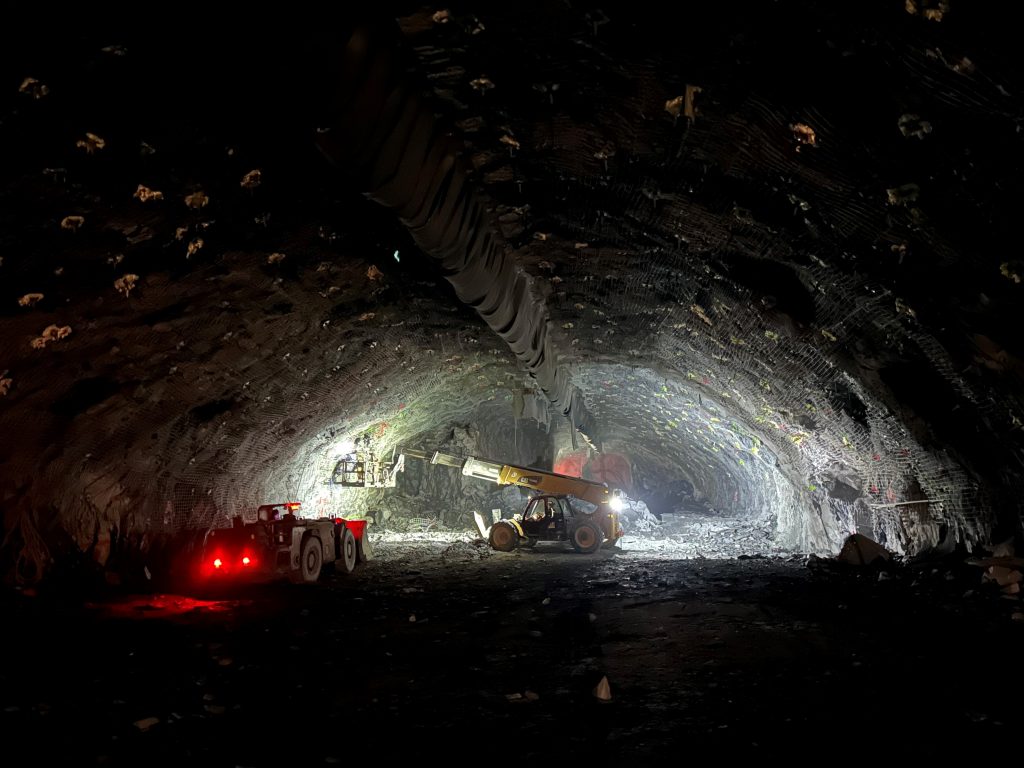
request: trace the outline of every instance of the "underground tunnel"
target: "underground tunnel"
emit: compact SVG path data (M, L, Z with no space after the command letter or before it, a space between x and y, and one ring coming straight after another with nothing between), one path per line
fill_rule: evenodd
M471 757L666 763L683 749L782 755L798 739L818 755L836 754L838 721L880 754L1012 754L1021 626L1024 410L1019 210L1023 71L1007 3L895 0L865 8L802 0L661 7L651 3L381 4L223 20L197 3L155 10L146 22L108 10L80 9L57 21L33 11L4 12L0 106L0 466L4 616L3 732L27 744L68 734L60 753L70 764L322 765L358 758L442 755L459 743ZM906 724L897 738L875 734L883 717ZM258 748L269 711L282 738ZM969 671L955 679L943 670L960 657Z

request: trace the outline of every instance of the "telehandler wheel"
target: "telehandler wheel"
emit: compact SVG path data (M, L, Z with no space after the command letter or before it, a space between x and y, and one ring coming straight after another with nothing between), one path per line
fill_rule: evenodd
M589 554L595 552L600 548L603 537L601 532L597 525L589 521L581 521L575 526L570 535L570 539L573 546L578 553Z
M339 526L341 530L338 535L338 555L335 561L335 566L336 570L344 574L348 574L352 573L356 566L357 560L357 542L354 535L350 529L344 526Z
M515 549L517 543L518 535L516 531L511 524L501 521L499 521L492 526L489 536L489 543L492 548L498 551L509 552Z
M304 583L312 583L317 581L320 575L323 559L321 542L316 536L308 536L302 544L296 581L300 581Z

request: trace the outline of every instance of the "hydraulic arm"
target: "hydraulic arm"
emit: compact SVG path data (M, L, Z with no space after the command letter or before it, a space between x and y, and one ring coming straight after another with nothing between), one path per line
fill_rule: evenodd
M462 474L501 485L516 485L551 494L570 495L597 505L611 504L616 497L604 483L577 478L539 469L524 467L472 457L461 457L436 451L432 454L415 450L406 449L401 452L406 457L418 459L445 466L461 469Z

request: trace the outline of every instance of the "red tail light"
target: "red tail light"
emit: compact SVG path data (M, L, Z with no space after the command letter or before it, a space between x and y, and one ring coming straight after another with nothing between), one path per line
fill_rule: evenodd
M223 563L221 559L220 558L216 558L213 562L213 566L218 569L222 567Z
M249 556L248 557L247 555L242 557L242 565L247 566L251 564L251 560Z

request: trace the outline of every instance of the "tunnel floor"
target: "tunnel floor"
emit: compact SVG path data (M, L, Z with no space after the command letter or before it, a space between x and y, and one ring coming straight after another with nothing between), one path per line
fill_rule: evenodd
M472 544L393 544L351 577L328 574L318 585L265 584L213 601L170 595L119 596L72 606L20 593L3 593L12 621L3 633L1 730L50 760L79 765L320 765L381 758L514 761L584 759L595 763L651 764L700 755L753 754L871 760L890 755L1009 754L1019 746L1022 622L1010 621L1003 601L981 588L978 569L946 564L903 567L879 579L878 571L809 567L804 558L670 561L646 560L627 552L581 556L550 547L506 555L474 557ZM609 681L612 701L598 702L592 691L603 676Z

